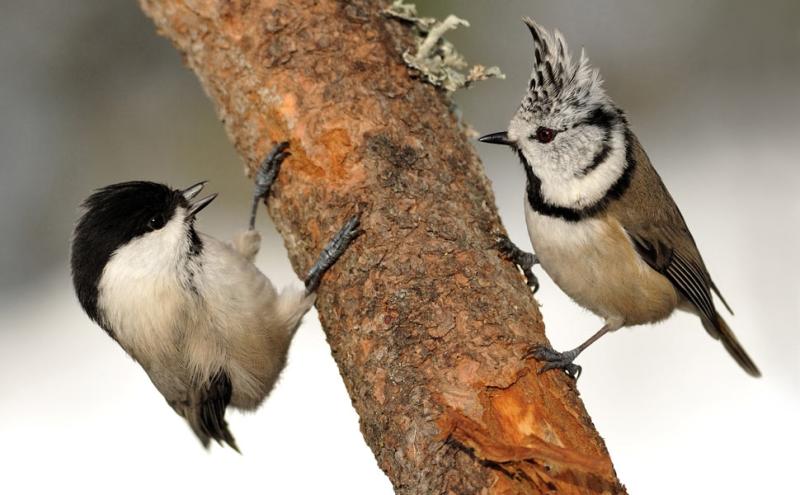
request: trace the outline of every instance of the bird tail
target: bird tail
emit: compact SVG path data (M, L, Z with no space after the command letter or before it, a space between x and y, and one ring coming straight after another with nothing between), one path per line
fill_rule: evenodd
M720 315L716 314L715 321L712 326L704 320L704 324L711 335L720 340L725 348L734 360L750 375L754 377L761 377L761 372L744 349L730 328Z
M227 372L219 371L208 380L191 390L187 401L178 404L170 403L176 411L183 416L204 447L208 449L211 439L215 440L221 445L227 444L237 452L241 453L225 419L226 410L231 400L233 388Z
M210 445L210 440L214 440L222 446L226 444L238 453L242 454L236 443L235 439L230 431L227 423L224 418L219 418L212 420L206 417L202 417L207 411L197 410L192 415L185 418L193 431L205 449L209 449Z

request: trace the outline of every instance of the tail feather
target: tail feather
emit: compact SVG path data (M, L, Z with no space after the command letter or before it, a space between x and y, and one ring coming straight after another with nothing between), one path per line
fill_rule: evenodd
M209 415L207 410L198 409L191 412L189 416L185 418L190 427L200 441L204 448L209 449L210 443L212 439L222 446L226 444L238 453L242 454L236 443L235 439L230 431L227 423L224 418Z
M717 313L716 320L711 328L706 323L706 328L712 336L720 340L725 348L734 360L750 375L754 377L761 377L761 372L739 342L730 328L721 316Z
M225 419L226 410L231 400L233 388L229 375L225 371L220 370L208 380L193 387L189 392L184 400L170 402L170 404L177 413L183 416L204 447L208 448L212 439L222 445L226 444L241 454L238 447Z

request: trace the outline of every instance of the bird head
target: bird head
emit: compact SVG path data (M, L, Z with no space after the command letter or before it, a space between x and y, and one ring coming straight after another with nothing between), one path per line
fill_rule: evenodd
M204 181L183 190L173 189L163 184L143 181L134 181L110 185L97 190L86 199L82 205L84 211L75 228L72 241L71 264L73 282L80 302L89 315L96 320L97 286L105 266L119 249L126 246L134 246L142 265L159 266L151 262L155 259L164 260L163 267L177 266L177 260L200 250L201 242L193 227L195 215L215 199L216 193L193 202L194 197L203 189Z
M590 66L588 58L583 50L577 63L573 62L563 35L557 29L551 34L532 19L524 18L533 38L533 68L527 90L517 111L510 123L507 131L490 134L479 138L484 142L511 146L542 183L542 192L546 200L556 206L579 208L587 206L598 199L606 182L605 177L599 177L601 185L596 188L575 186L600 168L600 176L607 175L609 180L616 179L624 168L627 122L625 116L605 93L598 70Z

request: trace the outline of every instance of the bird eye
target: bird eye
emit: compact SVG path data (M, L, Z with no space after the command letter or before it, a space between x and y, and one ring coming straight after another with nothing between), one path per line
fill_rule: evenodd
M538 127L535 133L534 138L538 141L542 143L548 143L552 141L558 132L550 128L542 127Z
M148 227L152 230L157 230L162 228L166 224L166 220L163 214L159 213L154 216L150 219L148 223Z

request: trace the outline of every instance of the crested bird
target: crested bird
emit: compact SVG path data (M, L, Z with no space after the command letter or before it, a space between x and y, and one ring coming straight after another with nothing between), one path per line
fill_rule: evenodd
M733 359L751 376L758 377L761 373L717 310L712 291L730 312L730 308L712 279L682 215L631 128L626 115L605 92L599 71L591 66L584 50L574 62L562 34L556 29L552 34L528 17L523 19L533 38L533 69L526 92L506 131L481 136L480 141L509 147L517 154L527 178L524 206L528 232L535 256L520 249L505 237L498 240L500 250L524 270L530 286L539 286L530 268L537 262L567 296L605 321L601 329L576 348L560 353L547 346L533 346L527 355L545 363L540 370L561 369L576 379L582 370L574 361L579 354L604 335L620 328L663 321L678 309L697 315L706 331L723 345Z

